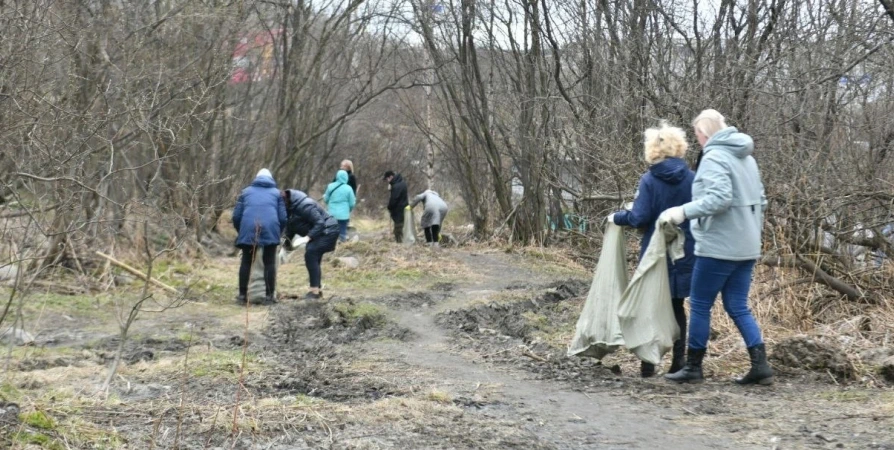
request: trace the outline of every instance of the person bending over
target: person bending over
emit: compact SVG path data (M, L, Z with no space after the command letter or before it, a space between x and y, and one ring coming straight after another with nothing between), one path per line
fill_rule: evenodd
M308 273L310 288L304 298L311 299L319 299L323 296L321 279L322 275L321 267L323 255L334 250L339 236L339 228L337 220L331 216L315 201L299 190L288 189L282 192L283 198L287 207L288 219L286 247L291 248L291 238L295 235L308 238L304 253L306 269Z

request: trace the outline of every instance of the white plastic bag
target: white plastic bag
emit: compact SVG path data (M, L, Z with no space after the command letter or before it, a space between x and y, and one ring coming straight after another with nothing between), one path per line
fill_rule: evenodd
M285 264L298 249L305 247L310 238L306 237L300 237L296 235L291 238L292 250L286 250L285 245L280 245L278 253L278 261L280 265Z
M684 234L680 229L671 223L659 219L656 223L656 229L630 283L622 295L618 309L618 317L624 341L627 348L643 361L658 365L664 353L671 349L675 340L679 338L680 332L673 313L666 255L670 254L672 261L684 257Z
M626 261L626 247L622 228L612 223L608 223L604 235L603 244L588 295L576 327L576 332L567 352L568 356L585 356L600 359L624 345L617 313L620 299L627 284Z
M415 244L416 240L416 233L414 217L413 210L410 208L406 208L404 212L404 219L402 241L403 245L411 245Z

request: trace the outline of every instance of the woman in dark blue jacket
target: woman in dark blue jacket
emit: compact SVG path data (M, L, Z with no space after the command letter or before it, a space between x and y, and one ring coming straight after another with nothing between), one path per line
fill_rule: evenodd
M266 298L264 304L275 303L276 271L276 248L280 241L281 232L286 227L287 215L284 201L269 170L261 169L251 184L242 191L237 200L232 217L233 224L238 233L236 244L242 251L242 258L239 273L239 291L237 302L245 305L247 298L247 291L251 267L258 248L263 248L263 255Z
M694 175L682 158L688 148L685 132L681 129L662 123L660 127L648 129L645 133L644 151L645 159L651 165L648 171L641 177L637 194L631 210L619 211L608 216L608 220L618 225L644 229L641 244L640 259L647 248L655 229L655 223L661 213L668 208L685 204L691 200L691 191ZM686 237L684 258L676 261L668 260L668 265L672 302L675 317L681 332L681 338L674 342L672 363L668 372L673 373L683 368L685 351L686 320L684 301L689 295L692 272L695 259L694 254L694 241L689 228L689 222L685 221L680 225ZM654 376L655 366L643 361L641 368L642 377Z
M288 189L282 192L287 206L288 216L288 223L286 248L291 247L291 238L296 234L309 239L305 248L305 264L309 275L310 290L304 297L308 299L320 299L323 295L321 288L321 265L323 254L335 250L339 234L339 225L337 220L331 216L315 201L299 190Z

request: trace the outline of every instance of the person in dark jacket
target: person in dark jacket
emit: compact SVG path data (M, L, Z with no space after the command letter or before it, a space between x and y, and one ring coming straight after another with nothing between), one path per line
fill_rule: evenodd
M631 209L612 213L608 220L618 225L644 229L641 241L640 260L648 246L655 229L655 224L660 214L668 208L685 204L691 200L691 189L694 178L694 174L683 159L688 146L685 133L682 129L662 123L659 128L650 128L645 133L644 150L645 159L650 165L649 170L641 177L636 198ZM674 314L682 336L674 342L671 367L668 372L673 373L683 368L685 361L686 314L684 308L684 301L689 294L694 261L694 243L688 221L680 225L685 235L684 258L674 261L668 258L668 270ZM650 377L655 374L655 366L644 361L641 366L641 376Z
M237 303L246 304L248 285L252 263L259 249L263 249L263 255L266 298L264 304L275 303L276 271L276 248L280 241L281 232L286 226L287 214L284 202L270 171L266 169L261 169L252 183L242 191L237 200L233 213L232 222L238 233L235 245L243 251L239 273L239 282Z
M354 167L352 161L345 159L340 164L340 170L346 171L348 176L348 180L346 184L350 186L356 197L358 186L357 188L356 178L353 173ZM333 179L333 182L338 182L337 177Z
M296 234L309 239L305 248L305 264L308 272L310 289L304 298L311 299L319 299L323 297L321 278L322 278L321 265L323 255L334 250L339 236L339 230L338 221L327 213L326 210L302 191L289 189L284 191L282 195L288 210L288 221L286 247L291 248L291 238Z
M393 231L396 242L401 243L402 239L405 209L409 204L407 186L401 175L389 170L384 175L384 179L389 183L390 197L387 208L389 212L394 225Z

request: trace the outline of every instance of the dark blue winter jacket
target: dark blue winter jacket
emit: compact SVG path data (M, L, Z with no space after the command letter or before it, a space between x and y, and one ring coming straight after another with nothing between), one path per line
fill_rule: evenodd
M640 259L647 248L655 229L655 223L662 211L675 206L679 206L691 201L694 174L681 158L669 158L651 166L649 170L641 177L637 196L630 211L620 211L615 214L613 222L618 225L644 229L641 244ZM689 296L692 272L695 259L694 252L694 240L690 230L690 224L688 220L679 225L685 234L686 241L684 246L685 257L674 262L668 259L668 265L672 298L684 298Z
M247 187L240 194L233 212L233 224L238 233L236 246L258 246L279 245L281 232L285 227L287 222L287 214L284 201L273 179L266 176L259 176Z

